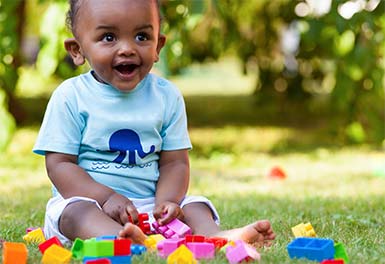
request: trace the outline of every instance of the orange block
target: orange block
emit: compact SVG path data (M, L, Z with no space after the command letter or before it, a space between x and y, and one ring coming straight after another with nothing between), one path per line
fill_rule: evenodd
M8 242L4 242L3 245L3 264L16 264L14 263L21 264L27 264L28 250L24 243Z

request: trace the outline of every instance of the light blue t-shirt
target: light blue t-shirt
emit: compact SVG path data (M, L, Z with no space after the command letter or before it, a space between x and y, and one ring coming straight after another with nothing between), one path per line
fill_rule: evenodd
M64 81L54 92L48 104L41 128L33 150L37 154L44 155L46 151L69 154L78 156L78 164L88 172L95 180L112 188L119 193L134 198L145 198L154 196L157 181L159 176L158 163L160 151L191 149L191 144L188 134L185 106L183 98L179 90L168 81L150 73L131 92L122 92L109 85L100 83L93 76L91 72L78 76Z

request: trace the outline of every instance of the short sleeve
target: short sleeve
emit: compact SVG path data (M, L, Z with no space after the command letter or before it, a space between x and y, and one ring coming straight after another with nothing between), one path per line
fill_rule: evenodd
M48 104L40 130L35 144L33 150L34 153L44 155L48 151L74 155L78 155L82 134L82 127L84 127L84 122L78 112L76 104L76 98L75 93L71 92L71 88L63 84L57 88L52 95Z
M187 149L191 149L192 147L188 133L187 122L187 118L184 100L181 94L177 92L177 97L175 98L174 103L170 105L169 112L166 118L161 134L163 141L162 146L162 150L172 150Z

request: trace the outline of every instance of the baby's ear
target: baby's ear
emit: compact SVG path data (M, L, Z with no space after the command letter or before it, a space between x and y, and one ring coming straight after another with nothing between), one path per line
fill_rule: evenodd
M166 36L162 34L161 33L158 39L157 50L156 62L157 61L159 60L159 55L161 50L164 46L166 42Z
M72 58L73 59L73 63L78 66L82 65L85 63L85 59L81 51L80 45L79 45L78 41L74 38L69 38L65 40L64 43L65 48Z

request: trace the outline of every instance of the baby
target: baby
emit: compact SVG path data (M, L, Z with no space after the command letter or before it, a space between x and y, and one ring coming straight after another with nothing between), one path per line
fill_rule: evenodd
M162 226L177 217L190 226L193 233L211 237L224 237L232 240L241 239L249 243L265 245L276 237L268 220L257 221L243 227L222 231L219 226L219 216L213 204L203 196L186 196L189 184L189 162L188 151L192 148L188 133L184 100L178 89L167 80L150 73L154 63L159 60L159 54L167 39L160 32L160 20L159 3L155 0L71 0L67 20L74 36L63 43L75 65L90 64L91 71L64 81L54 92L49 102L34 150L38 154L45 155L47 173L53 185L53 196L47 204L44 232L48 237L57 236L64 244L78 238L84 239L105 235L114 235L131 239L135 243L143 243L146 236L136 225L139 213L147 213Z

